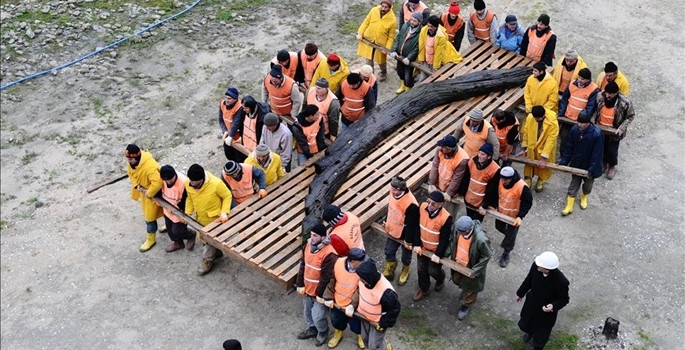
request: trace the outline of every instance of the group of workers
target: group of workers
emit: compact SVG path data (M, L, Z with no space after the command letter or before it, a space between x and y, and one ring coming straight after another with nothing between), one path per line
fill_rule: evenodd
M131 199L141 200L148 236L139 251L146 252L156 244L157 219L163 216L171 242L166 252L194 248L196 233L174 211L160 208L151 198L159 196L204 226L216 221L227 225L230 209L254 196L265 198L269 186L292 170L295 159L300 166L325 149L342 132L376 106L379 82L387 80L387 55L396 60L400 85L397 94L410 90L419 79L446 64L462 61L459 51L465 33L471 45L479 39L536 60L524 91L526 117L521 123L511 111L494 110L489 122L483 111L477 108L455 121L455 132L438 140L427 185L427 200L420 204L401 176L394 177L390 185L388 211L383 226L388 237L385 247L385 267L381 273L364 249L359 217L332 204L324 210L321 220L325 223L314 226L303 250L302 261L295 285L302 298L306 329L296 336L300 339L315 338L317 347L327 342L329 348L337 347L348 324L357 337L359 349L392 349L384 338L386 329L394 326L402 306L393 286L399 248L402 265L397 284L407 284L413 254L417 255L418 288L411 299L416 303L430 295L431 278L435 280L434 291L442 291L447 276L442 267L447 260L452 267L449 279L462 289L457 319L464 320L484 286L487 266L492 254L490 240L480 226L485 215L496 214L495 228L504 235L499 265L506 268L522 221L533 205L533 178L537 178L534 190L540 193L553 173L548 164L566 165L587 173L573 173L562 215L572 214L576 194L582 186L579 207L586 210L594 179L605 173L608 179L615 177L619 145L634 117L633 105L628 101L629 83L613 62L608 62L595 83L585 61L571 48L550 74L557 37L549 28L550 17L542 13L535 24L523 31L514 15L507 15L502 25L482 0L474 0L474 11L464 21L457 1L451 1L447 12L435 17L421 0L405 0L396 18L391 0L382 0L368 14L358 30L358 55L366 61L359 70L351 70L347 62L335 52L324 55L315 43L308 43L298 53L280 49L271 62L262 86L261 102L229 86L219 107L219 122L226 161L219 178L195 163L183 175L168 164L160 167L151 154L130 143L124 153L131 185ZM558 311L568 303L568 281L558 269L558 257L550 251L538 255L517 292L517 301L526 298L518 325L536 349L542 349L548 339ZM210 272L222 251L204 243L199 275ZM511 156L523 156L537 163L526 163L522 177L511 165ZM467 214L457 218L458 204L463 202ZM329 340L328 316L335 331ZM379 77L374 74L374 64L379 65Z

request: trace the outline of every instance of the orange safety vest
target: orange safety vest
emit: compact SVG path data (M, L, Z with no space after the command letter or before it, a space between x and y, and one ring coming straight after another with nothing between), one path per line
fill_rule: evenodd
M529 44L525 56L536 62L541 60L542 55L547 42L554 34L551 30L544 34L540 37L537 37L536 33L536 29L529 29L527 35L528 33Z
M428 204L424 202L421 204L420 211L420 236L423 248L434 253L439 244L440 234L440 230L451 215L443 208L441 208L438 215L434 218L431 219L426 209Z
M520 200L521 196L524 186L527 186L523 180L519 179L519 181L513 185L510 189L505 189L503 186L501 180L498 189L498 194L499 198L498 205L498 212L499 212L513 218L517 217L519 212L520 206Z
M569 90L570 96L568 100L568 104L565 113L566 117L572 120L577 120L580 113L582 111L587 107L588 100L593 91L598 88L594 82L590 82L586 87L582 88L579 87L575 84L569 84Z
M419 1L418 5L414 8L414 11L409 10L407 6L408 1L405 1L402 7L403 9L403 19L405 23L408 22L411 17L413 13L417 12L422 14L423 12L427 7L427 6L423 1Z
M606 106L604 106L600 109L600 113L599 124L603 126L609 127L613 127L614 119L614 114L615 108L613 107L610 108Z
M335 253L334 248L329 244L327 244L316 253L311 253L311 243L308 242L304 251L304 261L305 265L303 278L304 282L305 294L315 298L316 292L321 274L321 270L324 259L331 253Z
M308 61L304 50L302 50L300 54L300 62L303 67L304 73L304 77L306 86L311 86L311 81L318 65L325 56L319 51L316 56L312 61Z
M464 26L464 22L462 18L458 14L454 25L450 25L448 19L449 14L444 12L441 16L441 22L449 39L451 43L454 39L454 37L459 30ZM489 39L489 32L488 37Z
M292 109L292 96L291 96L293 85L296 81L284 74L282 83L278 87L274 86L269 82L271 75L267 74L264 81L264 84L269 94L269 104L274 113L281 116L286 115L290 116Z
M364 242L363 244L360 222L359 218L355 215L349 212L346 213L347 218L346 222L337 226L332 229L331 234L336 234L345 241L349 248L357 248L364 249Z
M558 91L563 94L568 87L569 87L574 71L574 70L569 71L564 67L563 66L559 69L561 69L561 73L560 80L558 88Z
M478 169L473 158L468 161L468 165L470 174L470 178L467 192L464 199L468 203L478 208L482 204L488 181L500 170L497 162L493 161L485 168L481 170Z
M370 76L368 81L365 82L369 85L370 89L371 87L372 89L375 84L377 79L376 75L372 73ZM361 78L364 79L364 77Z
M162 197L164 199L178 209L178 205L182 199L185 188L185 182L187 178L186 176L176 171L177 180L172 187L167 187L166 184L162 184ZM182 220L175 215L169 210L163 207L164 215L169 218L172 222L177 223Z
M495 15L492 11L487 11L486 16L482 20L478 18L477 14L475 11L470 14L470 19L474 29L474 36L478 39L488 42L490 42L490 27Z
M470 238L466 239L461 235L458 236L458 240L456 248L455 261L462 266L467 267L470 259L469 256L469 252L472 241L474 235L472 231Z
M518 118L514 118L515 120L515 124L507 126L503 128L498 127L496 122L492 123L492 126L499 141L500 149L500 154L503 154L506 150L507 145L508 143L507 139L507 135L511 129L515 126L519 126Z
M334 299L336 304L342 307L346 307L352 303L352 298L358 287L359 281L358 274L349 272L346 268L347 258L339 258L336 262L334 266L335 285L334 286Z
M293 52L289 52L290 59L289 66L287 68L280 63L278 61L276 57L273 58L271 62L273 64L277 64L281 65L283 74L293 79L295 78L295 75L298 64L298 57L297 53Z
M405 225L404 223L406 210L412 204L419 205L414 195L410 192L406 192L400 199L396 199L391 193L389 199L387 216L385 224L385 231L391 236L398 239L400 238Z
M394 291L394 289L390 283L383 275L372 289L365 287L361 281L358 282L359 296L359 302L357 310L363 317L372 322L378 323L380 321L382 314L382 306L380 302L385 291L389 289Z
M483 119L483 126L481 131L477 133L473 132L469 127L470 117L466 117L462 125L462 129L464 133L465 137L463 148L466 152L470 158L476 156L481 146L486 143L489 130L491 126L489 122Z
M243 120L243 127L242 140L243 146L247 149L252 152L256 149L258 143L257 136L257 116L254 118L249 118L246 114Z
M435 36L431 37L432 36L427 35L425 44L426 48L425 53L425 57L426 63L432 65L434 60L435 49L434 48Z
M220 101L220 108L222 119L227 130L230 131L232 126L234 117L238 111L238 110L242 109L242 103L238 100L231 109L226 106L223 101ZM234 135L234 140L237 140L241 137L238 135Z
M223 171L222 174L223 178L229 186L234 200L239 204L247 199L254 194L254 189L252 175L253 166L246 164L240 164L243 171L243 175L240 181L235 180L232 176L226 175Z
M307 105L316 105L319 109L317 113L323 118L324 122L325 134L328 135L329 133L329 126L328 111L333 100L338 98L328 88L328 92L326 96L323 101L318 101L316 94L316 87L311 87L307 94Z
M319 152L318 147L316 140L316 137L320 130L320 126L321 116L317 116L316 121L309 126L300 125L303 131L303 133L306 138L309 149L310 154L314 154ZM304 153L298 142L297 147L298 153Z
M446 191L454 175L456 169L463 160L469 158L468 154L460 147L458 147L457 151L452 158L446 158L442 152L438 151L439 162L438 169L438 173L439 177L437 186L440 191Z
M370 88L369 84L363 81L358 89L354 89L344 80L341 86L341 91L344 97L341 103L341 114L348 120L352 122L356 121L362 117L365 113L364 99Z

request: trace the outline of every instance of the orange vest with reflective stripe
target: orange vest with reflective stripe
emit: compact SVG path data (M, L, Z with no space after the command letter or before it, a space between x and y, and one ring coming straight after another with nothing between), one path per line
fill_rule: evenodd
M436 250L439 244L440 234L440 230L451 215L443 208L441 208L438 214L435 218L430 218L426 208L429 205L425 202L421 204L420 211L420 236L423 249L433 252Z
M419 205L413 194L409 191L397 200L391 193L388 205L388 212L385 224L385 231L391 236L395 238L400 238L405 225L404 223L406 210L412 204Z
M425 57L426 63L432 65L434 60L435 48L434 49L435 36L431 37L430 35L426 35L426 39L425 44L426 48L425 53Z
M599 124L603 126L609 127L613 127L614 117L614 107L609 108L609 107L604 106L600 109L600 113Z
M163 182L162 187L162 197L164 199L178 209L178 205L182 199L185 188L185 182L187 178L185 175L176 172L177 179L172 187L168 187ZM169 210L163 207L164 215L168 217L172 222L177 223L182 220L175 215Z
M569 84L569 90L570 96L568 100L568 104L565 113L566 117L572 120L577 120L580 113L582 111L587 107L588 100L593 91L598 88L594 82L590 82L587 86L583 88L579 88L576 84Z
M376 75L372 73L369 77L368 81L365 80L365 81L369 86L372 89L375 84L377 79ZM364 79L364 77L361 78Z
M336 304L342 307L352 304L352 298L358 287L359 279L358 274L349 272L346 268L347 258L339 258L336 262L334 266L335 285L334 286L334 299Z
M459 234L456 248L455 261L462 266L467 267L470 259L469 256L469 252L472 241L474 235L473 231L468 239L464 238L461 234Z
M503 154L506 150L507 145L508 143L507 136L510 130L515 126L519 126L518 118L514 118L516 122L512 125L509 125L503 128L499 128L496 122L492 123L492 126L499 141L500 149L500 154Z
M419 1L419 2L412 12L410 11L407 6L408 1L405 1L402 7L403 9L403 19L405 23L408 22L411 17L413 13L417 12L422 14L423 12L427 7L427 6L423 1Z
M574 70L569 71L564 67L563 66L559 69L561 69L561 73L560 80L558 88L558 91L563 94L568 87L569 87L574 71Z
M328 135L329 133L329 126L328 111L330 107L331 101L338 98L329 89L326 96L324 100L318 101L316 94L316 86L309 89L307 96L307 105L316 105L319 109L317 113L324 119L325 134Z
M246 149L253 152L256 148L258 143L256 130L257 128L257 116L254 118L249 118L246 114L243 120L243 125L242 142Z
M498 204L498 211L501 213L513 218L516 218L518 215L520 207L520 200L521 196L524 186L527 186L523 180L519 179L510 189L505 189L503 186L501 180L498 189L498 195L499 199Z
M473 158L468 161L468 165L470 174L470 178L467 192L464 199L468 203L476 207L479 207L483 201L488 181L499 171L499 167L496 161L491 161L488 166L481 170L478 169Z
M341 91L344 97L341 103L341 114L349 121L353 122L361 118L365 112L364 99L370 88L369 84L363 81L358 89L353 89L345 80L341 85Z
M359 218L355 215L347 211L347 221L344 223L334 227L330 234L336 234L345 241L349 248L357 248L364 249L364 244L362 239L362 235Z
M232 176L227 175L222 171L223 178L228 184L234 199L238 204L244 201L254 194L254 189L252 175L253 166L246 164L239 164L242 168L243 173L242 177L240 181L235 180Z
M365 287L361 281L358 282L359 296L359 303L356 311L370 321L377 323L380 321L382 314L382 306L380 302L385 291L389 289L394 291L394 289L388 280L382 275L372 290Z
M495 15L492 11L487 11L486 16L482 20L478 18L477 14L475 11L470 14L470 19L474 29L474 36L478 39L489 42L490 40L490 27Z
M456 34L459 29L464 26L464 22L462 18L458 14L454 25L450 25L448 19L449 14L444 12L441 16L441 22L444 28L450 42L452 42ZM489 39L489 32L488 37Z
M456 152L452 158L445 158L444 154L440 151L438 151L439 162L438 169L438 173L439 177L437 186L440 191L446 191L454 175L456 169L463 160L469 158L468 154L460 147L458 147Z
M469 126L470 117L466 117L462 125L462 129L464 133L465 137L463 148L468 155L470 159L479 153L478 152L481 146L486 143L489 130L490 130L491 126L489 122L485 120L482 121L483 125L482 130L477 133L470 130Z
M316 57L312 61L308 61L304 50L302 50L300 54L300 62L303 67L304 73L304 78L306 86L310 86L313 76L318 65L325 56L318 50Z
M280 63L279 63L277 58L275 56L272 60L271 63L281 65L283 74L293 79L295 78L295 75L298 64L298 57L297 53L293 52L289 52L290 61L289 62L289 67L287 67L287 68Z
M318 146L316 141L316 137L320 130L320 126L321 116L317 116L317 120L308 126L306 126L299 124L303 131L303 133L306 138L310 154L318 153ZM298 153L304 153L298 142L297 147Z
M324 259L331 253L335 253L334 248L329 244L327 244L316 253L311 253L311 243L308 242L304 251L304 261L305 265L304 270L304 282L305 294L315 298L316 292L321 274L321 270Z
M264 84L269 94L269 104L274 113L281 116L291 114L292 106L292 96L291 96L293 85L295 83L293 79L286 75L283 76L283 81L280 86L274 86L269 82L271 75L267 74L264 81Z
M536 33L537 29L529 29L527 35L528 33L529 44L525 56L536 62L541 60L542 55L547 42L554 34L551 30L547 32L540 37L537 37Z
M226 107L223 101L220 101L220 108L223 122L229 132L232 126L234 117L237 112L242 108L242 103L238 100L230 110L227 106ZM239 140L240 136L238 134L234 135L234 140Z

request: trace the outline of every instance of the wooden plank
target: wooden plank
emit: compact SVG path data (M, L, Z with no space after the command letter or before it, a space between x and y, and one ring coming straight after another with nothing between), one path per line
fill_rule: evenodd
M106 186L117 182L122 180L126 178L128 178L128 174L122 174L124 175L119 175L115 177L94 185L87 189L86 193L91 193L101 188Z
M554 163L548 162L546 167L553 170L558 171L564 172L583 177L588 177L588 171L581 169L567 166L559 165ZM525 157L519 156L509 156L508 159L514 162L521 163L528 165L537 167L539 162L538 160L533 160Z
M604 134L609 135L617 135L617 133L618 129L597 124L594 125L604 132ZM558 116L557 119L562 122L566 124L569 124L573 125L577 124L577 121L568 118L564 116Z
M497 211L498 210L486 209L487 215L491 216L496 219L504 222L510 225L514 225L515 218L508 216ZM463 197L458 196L451 199L451 203L458 204L456 205L464 206L469 209L473 210L478 211L478 208L472 206L465 203ZM422 184L421 187L423 190L428 191L428 184ZM455 220L456 222L456 217Z

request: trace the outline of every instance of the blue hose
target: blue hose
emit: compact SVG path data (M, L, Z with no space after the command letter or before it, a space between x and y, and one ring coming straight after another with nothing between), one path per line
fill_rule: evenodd
M89 58L109 49L117 46L127 41L134 36L139 35L184 14L196 6L202 0L196 0L194 3L182 11L174 15L157 22L134 33L136 34L121 39L102 48L77 59L48 70L41 71L7 84L0 87L0 91L29 80L49 74L53 71L57 71L73 65Z

